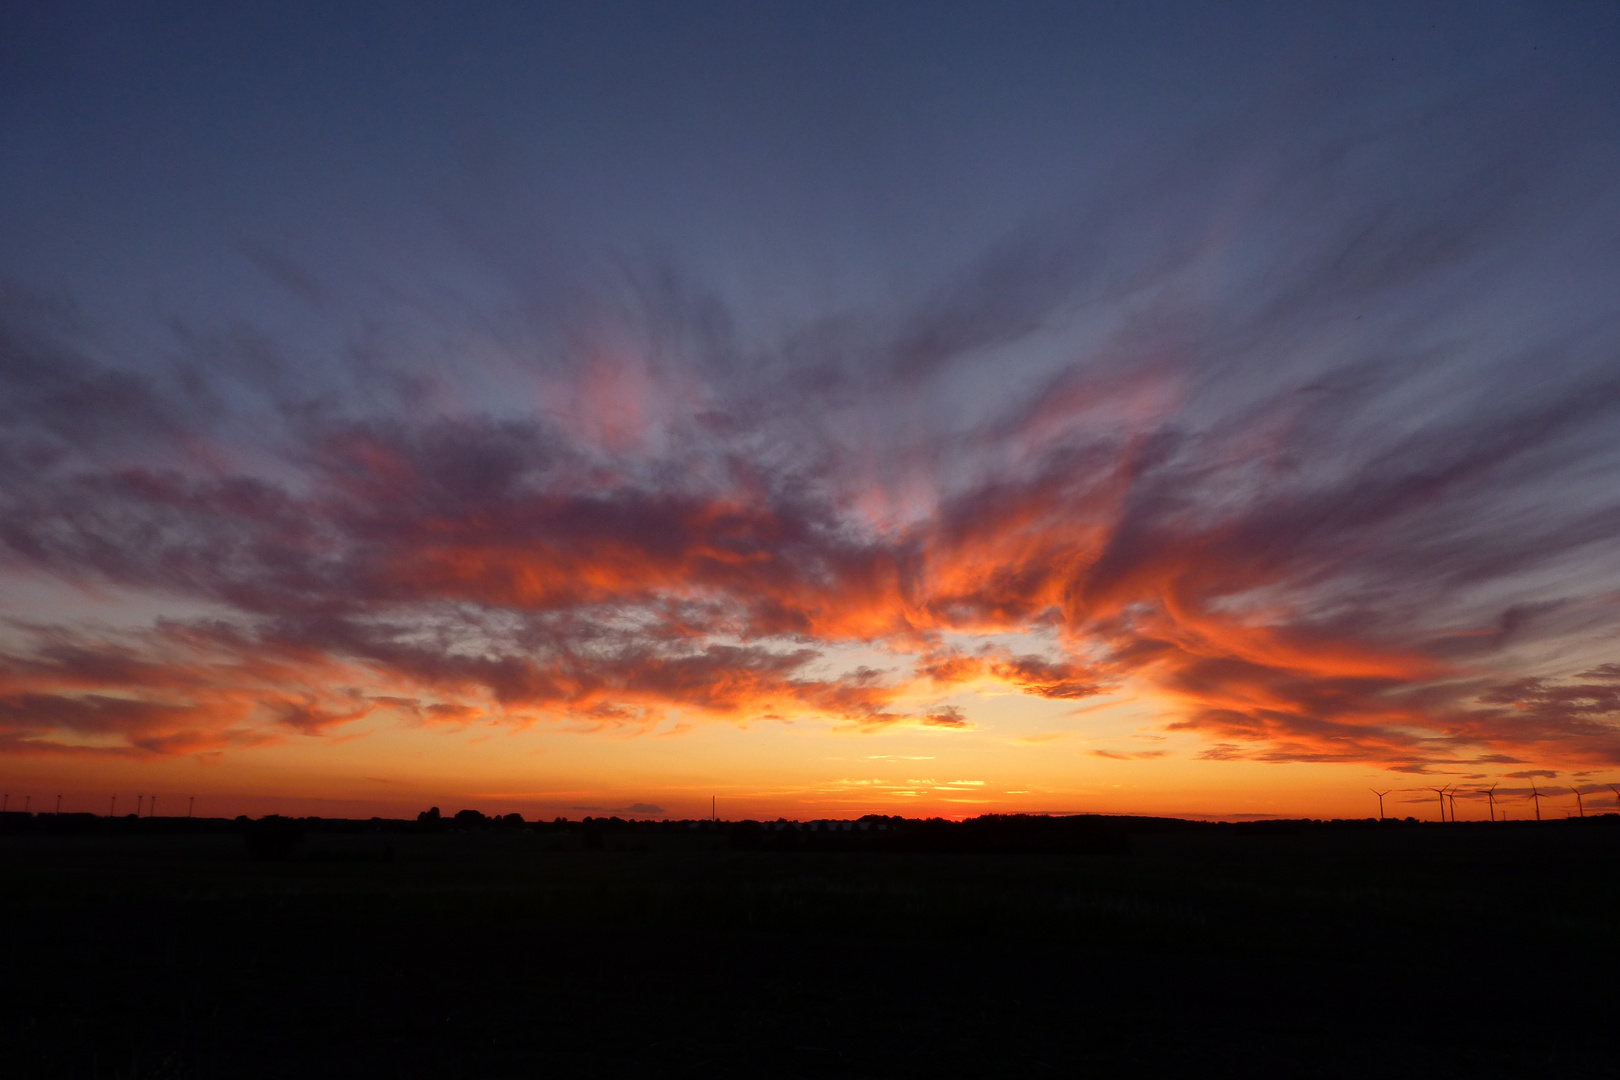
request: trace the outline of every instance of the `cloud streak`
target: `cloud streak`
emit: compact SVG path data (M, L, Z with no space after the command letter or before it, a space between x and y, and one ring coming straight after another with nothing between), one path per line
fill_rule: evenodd
M1130 687L1213 760L1365 762L1414 772L1505 760L1617 763L1620 502L1608 481L1620 465L1620 308L1589 282L1571 284L1579 317L1539 315L1523 284L1620 220L1612 194L1566 179L1591 173L1580 133L1495 111L1489 88L1386 123L1347 113L1324 125L1238 128L1196 173L1182 160L1142 160L1123 184L1005 235L919 293L856 310L813 311L760 329L688 274L634 267L600 297L581 279L531 299L548 326L497 351L479 320L428 311L453 329L438 358L351 347L319 373L274 338L241 328L203 340L181 327L163 355L103 340L70 310L18 285L0 309L0 572L189 611L120 629L13 611L0 660L0 750L10 753L177 755L332 736L375 718L453 729L484 721L649 731L671 715L740 724L817 721L864 731L909 724L950 737L977 724L966 695L1076 701ZM250 245L252 264L307 307L330 313L341 301L291 257Z

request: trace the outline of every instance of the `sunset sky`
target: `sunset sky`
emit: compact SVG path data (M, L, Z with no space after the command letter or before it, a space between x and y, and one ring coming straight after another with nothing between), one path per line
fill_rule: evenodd
M1459 817L1485 817L1484 785L1513 818L1530 816L1529 783L1556 792L1544 814L1614 807L1620 759L1620 7L1610 4L1065 4L8 4L0 7L0 780L13 808L134 811L138 792L167 812L409 815L424 807L561 815L752 817L1071 811L1211 816L1369 816L1386 788L1389 812L1435 817L1434 786L1460 785Z

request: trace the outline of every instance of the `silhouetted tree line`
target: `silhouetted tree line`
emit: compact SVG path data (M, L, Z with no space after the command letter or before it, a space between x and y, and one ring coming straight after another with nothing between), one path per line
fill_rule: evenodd
M437 806L417 814L417 825L433 830L482 831L493 829L521 829L532 827L517 813L489 816L477 810L464 808L449 818L443 817Z
M87 813L0 813L0 834L129 835L240 833L256 857L285 858L308 836L322 834L499 833L574 834L585 849L608 847L611 837L697 836L744 851L876 850L1114 854L1128 851L1131 835L1201 831L1254 836L1309 834L1324 831L1428 830L1440 824L1415 818L1307 819L1213 822L1136 816L991 814L959 821L870 814L854 820L772 821L667 820L593 816L527 821L519 813L491 814L468 808L447 816L434 806L411 820L374 817L368 820L270 815L260 818L112 817ZM1542 821L1446 823L1447 829L1620 828L1620 813Z

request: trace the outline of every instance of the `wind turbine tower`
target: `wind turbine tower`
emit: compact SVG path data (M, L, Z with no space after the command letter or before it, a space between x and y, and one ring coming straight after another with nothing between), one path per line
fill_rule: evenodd
M1456 816L1455 797L1455 789L1452 789L1446 796L1450 803L1451 819L1454 824L1457 820Z
M1542 820L1539 809L1539 798L1544 797L1532 780L1532 794L1526 797L1533 800L1535 804L1535 815L1538 822Z
M1425 789L1435 792L1439 798L1440 808L1440 820L1443 824L1446 820L1446 791L1445 787L1439 788L1430 787Z
M1577 800L1578 816L1584 819L1584 807L1582 799L1582 795L1578 788L1570 787Z
M1490 815L1490 819L1493 823L1496 820L1494 810L1494 791L1498 785L1493 783L1485 792L1488 798Z
M1374 789L1369 789L1378 797L1379 803L1379 819L1382 823L1385 819L1383 798L1390 792L1388 790L1381 792Z

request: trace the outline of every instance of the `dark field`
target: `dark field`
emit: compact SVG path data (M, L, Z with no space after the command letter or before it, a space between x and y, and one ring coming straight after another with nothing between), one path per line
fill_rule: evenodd
M0 1074L9 1077L751 1077L1028 1076L1161 1071L1304 1076L1619 1076L1620 817L1535 825L1304 823L1233 826L1095 819L1068 832L1017 821L992 830L910 823L884 835L784 845L777 834L738 828L444 829L328 823L255 841L232 822L78 821L79 832L14 820L1 838Z

